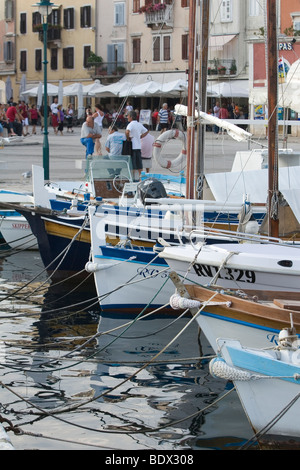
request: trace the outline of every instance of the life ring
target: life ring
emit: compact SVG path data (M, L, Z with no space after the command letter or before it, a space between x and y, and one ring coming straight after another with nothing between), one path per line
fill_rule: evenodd
M162 168L166 168L168 169L176 167L182 164L186 159L186 138L185 134L181 131L177 129L172 129L162 133L154 143L153 146L154 147L153 151L153 155L156 161ZM173 160L167 160L161 156L162 144L163 144L172 139L178 139L182 140L182 148L181 152L178 157Z

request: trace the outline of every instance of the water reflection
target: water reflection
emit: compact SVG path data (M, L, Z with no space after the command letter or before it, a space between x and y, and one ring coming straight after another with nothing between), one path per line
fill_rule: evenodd
M223 437L230 444L231 436L250 437L251 433L237 397L229 404L234 411L239 427L228 427L228 404L209 407L224 391L224 381L211 378L208 371L208 359L204 358L212 353L212 349L205 339L194 325L189 326L182 335L176 337L191 317L175 318L162 314L131 322L135 318L101 314L96 298L96 291L87 283L78 285L74 279L61 284L50 282L37 253L24 253L0 260L1 292L0 304L2 352L1 368L2 379L19 397L4 388L1 393L0 415L4 414L24 431L39 434L34 441L29 435L10 436L16 448L60 449L85 448L84 444L109 449L194 449L219 447L216 439ZM51 411L58 408L67 410L56 418L41 414L40 409ZM10 298L3 302L3 296L10 294ZM197 414L201 409L206 409L205 413ZM25 403L22 397L32 404ZM160 353L171 342L170 346Z

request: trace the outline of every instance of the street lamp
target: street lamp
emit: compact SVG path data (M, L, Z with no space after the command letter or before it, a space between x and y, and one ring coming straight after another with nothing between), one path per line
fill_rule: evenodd
M58 7L48 0L40 0L40 2L31 6L38 8L39 13L41 14L43 27L44 58L43 62L44 68L44 128L43 151L43 160L44 176L45 180L49 180L49 152L48 129L48 123L47 119L48 111L47 85L47 63L48 65L47 56L47 43L48 21L48 16L51 14L53 7Z

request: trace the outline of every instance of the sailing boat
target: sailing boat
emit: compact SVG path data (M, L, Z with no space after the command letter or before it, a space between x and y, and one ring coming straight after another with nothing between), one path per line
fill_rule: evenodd
M171 268L183 276L187 273L195 272L198 276L197 282L210 285L214 282L221 287L236 289L256 290L258 296L265 290L270 291L279 291L294 292L299 290L299 271L297 267L298 252L299 244L287 247L282 243L275 243L271 245L263 245L260 240L246 242L238 245L230 243L223 245L200 245L190 244L183 247L168 247L159 255L166 260ZM278 181L278 151L276 143L277 135L277 81L274 77L278 77L277 64L277 46L276 21L273 25L276 15L276 2L268 1L268 19L269 52L268 56L269 108L268 144L269 148L269 162L268 171L269 177L268 200L268 229L269 235L279 242L279 215L278 202L279 198ZM287 274L289 281L284 278Z
M119 310L137 307L144 308L149 305L151 295L147 296L147 288L143 290L139 285L130 285L130 289L126 284L134 276L141 275L145 277L149 270L156 276L156 293L160 291L161 284L159 278L162 267L159 261L164 260L169 264L171 269L179 269L180 274L184 276L189 265L193 265L194 272L188 271L188 281L202 282L199 272L204 272L205 280L211 281L218 275L218 284L225 287L254 289L261 292L267 289L271 291L292 289L299 291L299 258L296 248L280 245L280 250L272 245L262 245L263 238L252 238L252 244L237 245L237 237L233 242L232 247L229 243L232 233L221 234L217 231L204 231L198 235L202 239L198 246L192 245L185 245L186 241L181 238L182 233L178 233L180 225L174 225L173 233L178 235L179 243L174 241L158 255L155 251L144 252L137 248L133 249L132 244L143 238L147 239L147 232L156 235L152 238L157 239L157 234L153 220L147 218L148 224L130 224L130 241L109 249L104 245L104 236L99 237L97 227L99 220L97 212L93 210L90 214L92 245L92 262L87 265L88 272L94 272L95 280L101 302L102 308L114 308ZM192 130L195 113L194 106L194 87L192 79L189 83L189 104L187 112L189 125L188 130L188 141L187 150L193 148L194 139ZM189 201L195 201L194 196L194 163L187 170L189 184L186 191ZM195 12L195 2L191 2L190 9L191 20L194 24ZM226 245L214 245L210 247L207 243L212 243L219 238ZM160 295L161 305L167 304L167 298ZM171 233L166 230L159 235L162 239ZM111 293L105 296L105 288L109 283ZM116 291L118 286L122 286L122 297ZM193 160L194 151L190 151L188 161ZM254 264L260 260L260 273ZM229 255L233 255L232 264L228 264ZM205 113L199 112L200 117L206 118ZM268 270L270 274L270 280L265 276ZM273 265L264 267L266 261ZM217 273L222 268L227 272ZM284 284L282 275L287 275ZM128 232L123 235L128 240ZM167 244L168 240L164 239L163 244ZM195 37L192 31L190 39ZM197 233L193 231L193 235L197 238ZM228 128L229 133L235 130ZM229 285L221 283L225 280ZM273 281L278 275L278 281ZM239 137L243 133L239 130ZM132 237L132 230L136 235ZM297 262L289 261L291 258ZM180 262L184 267L178 266ZM188 256L185 260L185 252ZM163 270L164 276L167 271ZM192 62L190 66L195 67ZM153 286L154 281L150 279Z

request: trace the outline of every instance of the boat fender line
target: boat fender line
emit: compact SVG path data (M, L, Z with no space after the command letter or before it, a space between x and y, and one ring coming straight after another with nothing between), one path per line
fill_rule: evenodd
M170 301L170 305L172 309L177 310L197 308L201 308L204 304L202 302L195 300L183 297L176 293L171 296ZM213 306L222 305L229 307L231 306L231 302L205 302L205 305Z
M112 264L101 264L93 262L87 262L85 265L85 270L89 273L94 273L98 271L103 270L117 266L125 262L131 261L137 258L134 256L126 260Z
M162 133L156 140L153 145L153 155L157 163L163 168L170 169L178 166L182 164L186 159L187 152L186 149L186 138L185 134L181 131L177 129L172 129ZM182 149L180 154L173 160L168 160L162 157L161 152L162 148L162 144L167 142L172 139L180 139L182 142Z
M215 378L220 378L232 381L248 381L254 378L250 372L244 371L228 365L222 358L216 357L210 361L209 366L209 371L211 375Z

